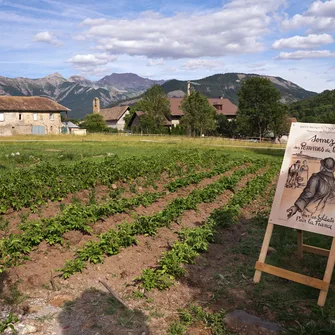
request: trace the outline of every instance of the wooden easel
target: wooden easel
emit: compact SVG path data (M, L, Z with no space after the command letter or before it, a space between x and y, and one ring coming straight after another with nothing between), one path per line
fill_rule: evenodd
M262 272L270 274L286 279L309 286L319 289L320 292L317 304L322 307L323 307L326 301L332 274L335 262L335 238L333 237L331 248L332 249L328 250L312 246L303 244L303 232L298 229L298 259L302 259L304 251L328 257L327 265L325 271L323 280L304 275L277 267L266 264L265 262L274 226L272 223L268 223L263 242L260 254L259 259L256 263L255 268L254 282L259 284Z

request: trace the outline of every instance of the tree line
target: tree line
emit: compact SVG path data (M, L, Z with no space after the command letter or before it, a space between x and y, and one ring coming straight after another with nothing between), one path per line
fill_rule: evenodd
M289 113L300 121L302 122L317 123L324 123L335 124L335 90L327 90L311 98L305 99L291 104L288 108Z
M288 108L284 105L280 103L280 93L267 78L253 77L244 81L238 94L239 98L239 105L236 119L229 120L222 114L218 115L215 108L211 105L206 97L198 91L192 91L189 96L185 96L181 103L181 109L184 114L180 121L180 125L176 127L170 125L170 102L162 87L158 85L155 85L146 91L141 99L136 105L132 106L130 114L126 116L125 120L129 128L129 123L136 110L144 112L140 119L140 124L132 129L133 132L137 132L154 134L159 133L168 133L176 135L185 135L196 136L205 135L231 137L256 137L262 139L267 133L271 132L274 137L279 137L288 132ZM88 130L99 131L106 131L106 126L101 115L97 114L91 114L86 116L83 124Z

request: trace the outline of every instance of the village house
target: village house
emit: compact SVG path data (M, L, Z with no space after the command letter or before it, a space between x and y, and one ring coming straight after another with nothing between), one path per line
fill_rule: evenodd
M129 106L116 106L116 107L100 109L100 102L99 98L94 98L93 103L93 113L97 115L97 113L102 115L104 120L105 120L108 127L116 129L122 131L124 130L126 125L125 120L125 116L129 114Z
M208 102L215 108L217 114L221 114L227 117L228 120L232 120L236 118L238 108L232 103L227 99L222 98L216 99L212 98L208 98ZM166 118L165 127L175 127L180 124L180 120L181 120L184 114L180 106L182 102L183 98L169 98L170 104L170 116L168 121ZM141 111L136 111L133 115L129 122L129 128L132 129L140 126L140 121L141 117L145 113Z
M221 114L227 117L228 121L236 118L238 108L232 103L231 103L229 99L221 98L216 99L214 98L208 98L208 102L216 109L216 113L220 115ZM170 104L171 122L173 126L175 126L179 124L181 119L184 114L180 107L182 102L183 98L169 98Z
M24 96L0 96L0 136L23 135L27 135L32 134L36 135L55 134L59 134L62 126L61 119L61 112L65 112L67 114L71 110L48 98L36 96L32 96L28 97Z
M87 133L86 129L81 128L77 125L70 121L64 121L66 122L62 122L62 126L61 131L62 134L67 134L78 135L83 136L87 134Z

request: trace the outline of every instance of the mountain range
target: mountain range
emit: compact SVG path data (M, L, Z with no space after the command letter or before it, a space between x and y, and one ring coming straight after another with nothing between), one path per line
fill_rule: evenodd
M156 81L141 77L133 73L113 74L107 76L97 81L92 81L80 76L72 76L67 79L58 73L55 73L43 78L36 79L22 78L8 78L0 76L0 95L33 96L31 95L45 96L53 99L71 109L69 116L72 118L82 118L87 114L92 112L92 104L93 98L97 97L100 99L102 107L106 107L120 103L125 104L130 104L136 102L139 98L147 89L156 84L161 85L166 93L172 97L180 97L186 94L187 88L187 81L181 81L173 79L168 81L160 80ZM241 86L243 81L252 76L260 76L255 74L227 73L225 74L218 74L191 82L191 89L195 89L201 92L206 96L214 98L222 97L227 98L237 105L238 103L238 97L237 93ZM316 95L316 93L308 91L291 82L278 77L262 76L270 79L276 88L280 90L281 94L281 98L284 103L290 103Z

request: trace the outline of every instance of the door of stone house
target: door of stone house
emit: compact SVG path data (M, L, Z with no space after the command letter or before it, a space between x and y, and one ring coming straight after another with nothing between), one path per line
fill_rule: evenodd
M46 131L45 130L45 126L32 126L32 134L37 135L45 135Z

